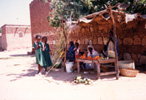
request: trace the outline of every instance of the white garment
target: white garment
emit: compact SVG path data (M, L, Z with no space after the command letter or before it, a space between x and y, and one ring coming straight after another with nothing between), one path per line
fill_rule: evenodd
M96 57L94 56L99 56L99 53L96 51L95 50L93 46L92 45L88 45L87 49L88 53L87 56L91 56ZM88 49L88 48L92 48L92 56L91 54Z
M114 44L111 40L108 45L108 51L114 51Z
M78 47L77 49L75 46L74 50L76 50L75 53L75 55L79 55L79 52L80 48Z

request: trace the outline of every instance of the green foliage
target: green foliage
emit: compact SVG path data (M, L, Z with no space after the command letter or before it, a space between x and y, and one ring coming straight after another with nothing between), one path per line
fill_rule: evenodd
M0 27L0 29L0 34L2 31Z
M78 18L92 13L100 11L105 9L105 8L104 4L108 5L110 3L112 6L117 4L118 3L124 3L129 4L129 6L126 10L127 13L137 13L146 14L146 0L52 0L51 7L52 11L53 12L49 14L48 19L50 23L51 26L55 27L59 27L61 26L61 22L64 21L68 20L71 16L72 20L78 20ZM46 2L49 0L42 0L40 1Z

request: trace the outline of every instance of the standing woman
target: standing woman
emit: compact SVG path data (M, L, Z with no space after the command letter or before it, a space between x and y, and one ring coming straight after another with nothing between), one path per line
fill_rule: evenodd
M75 54L74 47L75 49L74 43L75 42L71 41L70 42L69 50L68 50L66 55L67 55L66 59L70 61L68 62L75 61Z
M42 39L43 45L43 49L42 50L43 54L46 64L47 65L43 66L45 69L46 72L47 70L47 68L51 66L52 66L52 62L51 59L49 51L50 52L49 44L47 42L47 37L43 37Z
M42 67L46 65L46 63L43 56L42 50L43 46L41 40L41 36L40 35L36 35L35 40L36 38L36 41L33 45L33 51L35 51L36 59L36 64L38 64L38 70L37 74L41 72L42 71Z

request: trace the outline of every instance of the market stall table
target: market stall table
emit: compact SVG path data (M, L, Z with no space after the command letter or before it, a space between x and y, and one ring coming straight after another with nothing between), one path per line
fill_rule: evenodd
M120 78L119 77L119 73L117 65L117 63L116 59L105 59L93 60L81 59L77 59L77 65L78 73L80 73L80 62L87 63L92 63L94 66L95 69L95 64L97 64L97 79L100 79L100 76L103 75L116 74L116 79ZM101 66L99 65L104 64L108 64L109 63L114 63L115 71L113 72L100 73L100 68Z
M116 79L120 78L119 77L119 72L116 59L101 59L97 60L94 60L94 63L96 63L98 67L97 68L97 79L100 79L100 76L103 75L116 74ZM103 73L100 74L100 68L101 66L99 65L104 64L109 64L110 63L114 63L115 71L111 72L107 72Z
M94 65L94 69L95 69L94 60L83 59L79 59L78 57L77 62L77 69L79 74L80 72L80 62L87 63L92 63Z

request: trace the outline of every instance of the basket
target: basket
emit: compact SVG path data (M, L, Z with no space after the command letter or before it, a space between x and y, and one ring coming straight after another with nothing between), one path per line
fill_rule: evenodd
M136 76L139 71L134 69L120 69L120 71L121 75L129 77L136 77Z

